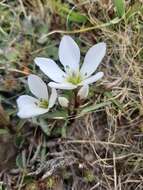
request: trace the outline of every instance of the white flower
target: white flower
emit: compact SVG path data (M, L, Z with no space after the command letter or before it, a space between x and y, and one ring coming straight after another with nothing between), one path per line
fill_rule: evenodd
M61 106L67 108L69 104L69 100L67 98L63 97L58 97L58 101Z
M28 82L29 88L33 95L35 95L35 97L30 96L28 95L24 95L20 96L17 100L18 108L19 110L17 114L20 118L29 118L37 116L45 113L49 111L50 107L51 109L55 103L57 98L57 94L56 89L53 88L51 94L50 98L49 98L47 86L46 85L38 76L31 74L28 78Z
M59 68L59 67L52 59L39 57L35 58L35 62L40 68L48 77L54 81L55 82L50 82L48 85L51 87L59 89L68 89L68 90L77 88L78 86L82 86L90 84L95 82L103 77L103 72L99 72L93 75L92 75L95 71L102 60L106 52L106 45L104 42L96 44L89 49L85 57L84 62L80 68L80 50L78 46L74 40L69 36L64 36L61 41L60 43L59 50L59 59L62 64L64 67L64 71Z

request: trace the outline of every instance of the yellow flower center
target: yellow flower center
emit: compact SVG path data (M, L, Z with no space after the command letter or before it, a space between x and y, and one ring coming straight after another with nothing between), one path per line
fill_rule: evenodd
M68 82L74 84L72 85L76 85L80 83L81 83L82 79L82 78L79 72L78 73L72 72L72 74L69 74L69 75L66 80Z
M42 108L47 109L49 105L48 101L44 99L40 99L39 104L38 102L38 107Z

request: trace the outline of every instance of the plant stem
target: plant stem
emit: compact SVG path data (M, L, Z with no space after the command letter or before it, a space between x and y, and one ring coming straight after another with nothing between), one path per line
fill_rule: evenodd
M72 107L70 106L68 111L69 115L69 119L70 117L68 124L69 125L71 125L75 120L77 114L77 110L80 105L80 100L78 98L77 93L78 95L78 90L76 89L72 92L74 92L74 101L72 111L70 108Z

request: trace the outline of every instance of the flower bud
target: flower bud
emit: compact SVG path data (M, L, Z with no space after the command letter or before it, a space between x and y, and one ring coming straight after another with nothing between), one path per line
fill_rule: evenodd
M69 103L69 100L67 98L63 97L59 97L58 100L59 104L63 107L68 107Z
M88 95L89 91L89 86L87 85L83 85L85 86L82 86L78 92L78 97L79 95L80 99L86 99Z

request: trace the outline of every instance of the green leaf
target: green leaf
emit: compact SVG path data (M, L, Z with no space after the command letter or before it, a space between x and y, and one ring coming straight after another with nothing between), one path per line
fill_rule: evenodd
M50 135L51 131L50 130L47 122L42 118L39 119L39 124L42 130L46 135Z
M4 186L4 182L2 181L0 181L0 190L6 190L8 189Z
M71 10L63 6L62 8L61 6L61 11L63 12L61 12L63 17L67 17L68 15L68 20L71 21L79 23L85 23L87 21L87 17L83 15L80 14L80 13L73 11L71 13Z
M7 129L0 129L0 135L10 134L9 133Z
M68 116L68 115L67 111L62 110L58 110L60 111L57 111L50 113L45 114L41 116L41 118L46 119L60 119L58 120L62 119L66 119Z
M117 15L120 19L125 13L125 0L114 0L115 8L116 6Z
M85 108L80 112L80 116L84 115L84 114L92 112L98 109L106 106L110 104L110 101L106 101L108 102L105 102L93 105L89 106Z
M8 52L6 55L6 58L11 62L12 62L16 61L20 53L19 54L19 50L18 52L17 50L13 48L14 49L12 49L9 51Z
M65 121L65 123L61 130L61 134L63 138L66 138L67 134L67 129L68 121L69 120Z
M16 159L16 164L18 168L23 169L23 165L22 156L23 155L19 154Z
M18 148L22 147L23 143L24 143L24 139L23 136L17 136L15 139L15 144Z
M88 19L85 15L78 13L80 12L75 11L71 11L71 10L66 4L58 2L55 2L55 8L60 16L61 16L65 18L69 17L68 18L68 20L74 22L81 23L85 23Z
M24 151L16 157L16 165L17 165L19 169L26 169L26 156Z

